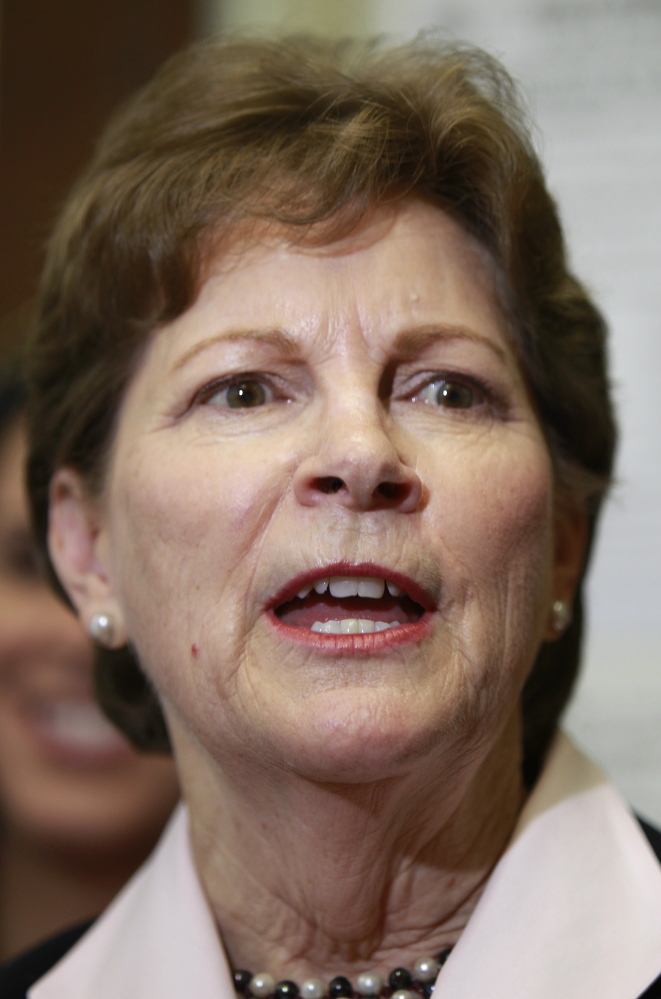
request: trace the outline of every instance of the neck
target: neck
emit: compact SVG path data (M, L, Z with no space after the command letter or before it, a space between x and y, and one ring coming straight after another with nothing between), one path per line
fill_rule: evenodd
M114 857L107 852L87 855L76 849L57 849L28 836L4 822L0 835L0 961L6 960L59 931L97 915L104 909L142 860L144 851L138 857L133 850Z
M216 772L200 781L204 769L184 751L183 778L191 813L193 849L202 880L219 924L232 967L271 972L277 980L356 975L368 969L385 973L400 965L410 967L421 957L435 955L456 942L480 897L486 879L507 844L523 801L518 737L513 739L511 725L482 760L431 768L432 777L406 776L365 786L327 785L297 778L263 781L253 773L245 781Z

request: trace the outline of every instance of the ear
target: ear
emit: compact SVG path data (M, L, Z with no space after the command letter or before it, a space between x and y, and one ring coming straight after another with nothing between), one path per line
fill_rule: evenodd
M112 620L112 648L126 644L127 638L122 612L114 593L109 572L107 547L101 525L99 506L89 495L78 472L70 468L62 468L57 471L51 480L49 496L49 520L48 543L51 560L59 579L74 605L87 632L94 614L104 614Z
M565 603L568 613L568 618L564 625L559 627L554 619L553 606L549 609L549 621L545 637L547 641L556 640L562 635L571 622L571 611L576 591L583 569L586 557L588 538L588 519L582 504L559 504L554 519L554 556L552 605L559 601Z

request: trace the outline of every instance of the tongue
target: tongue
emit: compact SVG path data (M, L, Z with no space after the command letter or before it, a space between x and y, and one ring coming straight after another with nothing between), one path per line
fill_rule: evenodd
M418 621L424 611L408 597L393 597L386 593L381 599L370 599L358 597L334 598L328 593L320 595L312 593L303 600L296 598L278 608L276 612L279 619L291 626L310 629L314 623L354 618L390 623L396 621L403 623Z

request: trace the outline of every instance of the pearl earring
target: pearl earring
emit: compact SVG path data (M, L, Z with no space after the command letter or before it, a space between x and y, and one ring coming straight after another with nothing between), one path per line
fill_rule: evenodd
M115 632L115 627L113 619L109 614L103 612L99 612L92 615L88 627L88 632L93 641L102 646L108 648L112 646Z
M552 608L552 630L559 636L564 633L571 623L572 617L572 610L568 601L560 599L554 601Z

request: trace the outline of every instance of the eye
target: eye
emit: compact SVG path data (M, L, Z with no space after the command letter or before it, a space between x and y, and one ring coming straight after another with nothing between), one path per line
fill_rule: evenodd
M264 386L256 380L247 380L232 384L225 390L227 405L231 408L251 408L263 405L266 401L266 392Z
M203 391L200 397L201 402L218 406L222 408L245 409L261 407L271 400L272 393L263 382L255 378L245 377L228 383L217 384Z
M462 382L439 378L428 384L414 396L414 401L420 401L450 409L470 409L481 401L474 389Z

